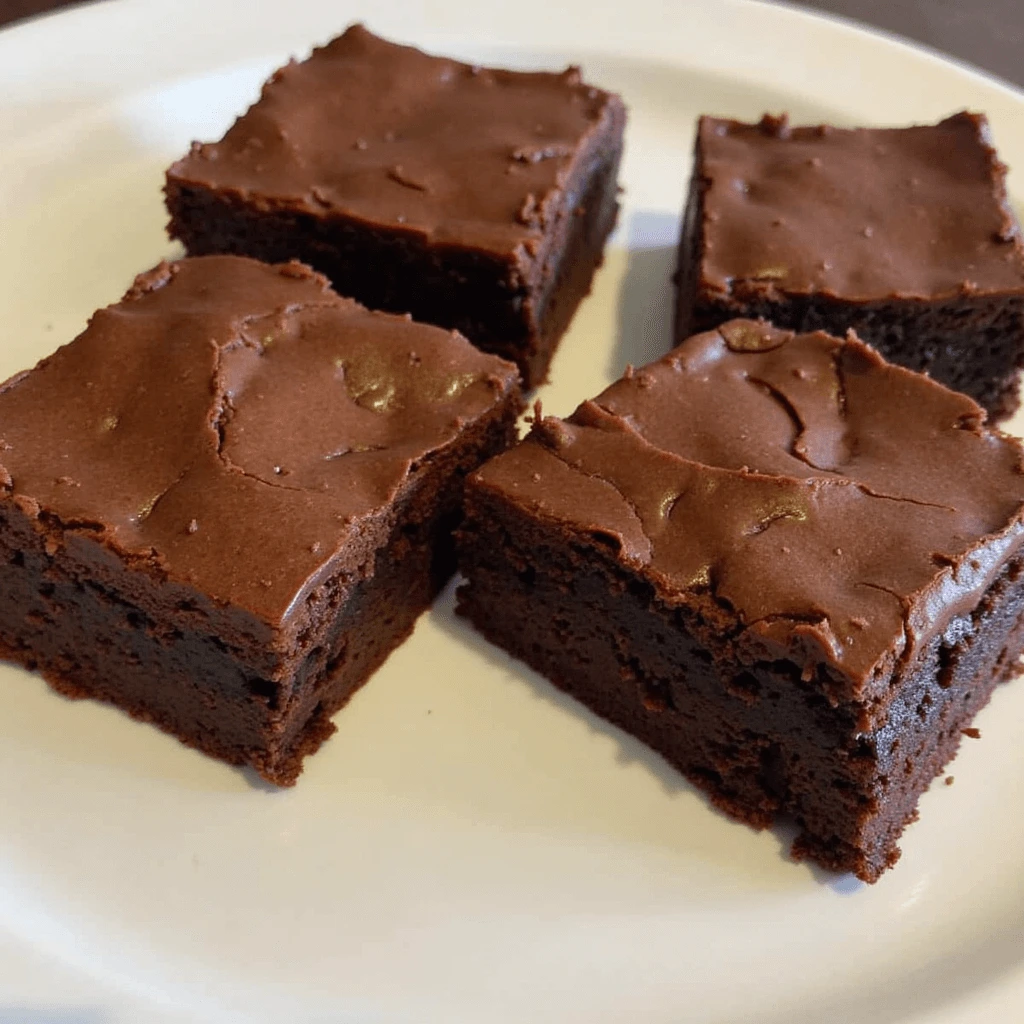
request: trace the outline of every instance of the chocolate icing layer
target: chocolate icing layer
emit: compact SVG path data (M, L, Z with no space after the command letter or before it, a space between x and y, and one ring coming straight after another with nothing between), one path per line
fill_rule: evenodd
M269 79L259 100L217 143L194 145L191 154L170 168L168 178L179 185L198 185L224 190L261 209L340 215L428 237L433 243L458 245L511 254L523 245L535 253L579 162L589 159L588 139L624 115L620 98L584 84L576 67L557 74L490 70L431 55L379 39L357 24L300 63L291 62Z
M370 312L330 290L325 279L298 263L270 266L238 257L206 257L165 264L140 277L122 301L96 313L80 338L0 387L0 484L50 531L84 532L141 569L196 587L216 600L246 609L272 625L280 623L323 573L367 561L392 526L393 502L413 480L420 465L518 384L515 366L478 351L458 335L402 317Z
M1005 172L991 145L986 117L964 112L935 125L890 129L840 129L828 126L791 127L786 118L767 117L755 125L707 117L700 120L698 146L704 155L699 173L704 189L702 288L751 300L783 294L815 293L855 301L1024 291L1024 255L1019 226L1006 200Z
M754 321L731 321L716 331L692 337L658 362L626 376L564 421L548 417L535 425L525 443L487 463L477 478L540 516L555 520L587 542L610 546L629 567L651 581L663 602L695 608L754 661L793 656L799 664L823 663L840 672L842 683L829 698L861 698L889 685L892 671L908 661L955 616L971 609L1024 537L1024 450L1018 441L985 426L984 413L973 401L913 372L889 364L851 335L845 341L820 333L797 335Z

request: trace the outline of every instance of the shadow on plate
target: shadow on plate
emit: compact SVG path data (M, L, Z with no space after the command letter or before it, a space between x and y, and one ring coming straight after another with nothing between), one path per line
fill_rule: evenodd
M638 765L655 780L664 793L672 797L688 795L701 803L706 811L731 823L736 829L750 829L741 823L732 821L715 808L706 794L691 783L654 750L596 714L525 664L513 658L489 642L467 621L454 612L454 586L450 586L436 603L430 614L432 623L460 645L471 648L493 671L512 675L530 690L537 699L563 713L586 723L589 732L614 739L616 761L623 765ZM860 892L867 887L852 875L837 875L806 862L794 860L790 852L799 829L792 821L782 821L770 831L780 859L796 868L799 875L812 878L817 884L842 898ZM694 843L704 844L706 837L696 831L691 837Z
M73 699L52 690L39 674L5 662L0 668L9 697L0 726L0 745L14 749L30 738L29 746L33 758L39 758L42 774L37 776L42 785L62 786L85 770L114 771L121 777L134 781L153 780L184 790L208 792L237 792L249 789L273 789L256 776L195 751L171 735L150 724L138 722L118 707L91 698Z
M629 364L638 367L663 356L673 346L674 287L671 279L675 271L679 220L677 215L653 211L638 211L631 215L626 226L627 267L619 293L616 340L608 366L608 374L617 379Z

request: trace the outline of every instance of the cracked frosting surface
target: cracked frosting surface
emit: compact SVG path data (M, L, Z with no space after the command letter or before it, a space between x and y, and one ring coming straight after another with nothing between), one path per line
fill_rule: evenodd
M194 145L190 154L171 168L168 177L180 184L212 187L269 209L290 209L319 216L341 215L399 230L421 232L435 241L512 253L520 246L536 247L564 198L567 185L592 136L624 116L620 98L584 84L576 67L560 73L529 73L479 68L385 41L356 24L301 63L291 62L269 79L258 102L231 127L221 142Z
M1018 224L1006 200L1005 171L990 142L986 117L962 112L935 125L890 129L840 129L827 126L791 127L786 119L766 117L758 125L705 117L698 124L698 176L704 180L702 287L714 292L754 298L799 293L818 293L856 301L895 297L932 298L962 294L1024 291L1024 254Z
M79 338L0 387L0 485L49 528L84 531L127 558L274 622L284 618L303 591L342 559L358 568L386 537L393 505L424 459L456 438L465 425L494 409L517 384L515 367L475 349L460 336L401 317L372 312L332 292L325 279L298 263L272 266L237 257L201 257L163 265L140 277L122 301L97 312Z
M984 413L972 400L886 361L853 337L842 340L820 333L796 335L759 322L737 320L689 339L658 362L628 374L566 420L544 418L521 445L489 462L476 476L477 484L495 489L528 511L614 551L622 562L653 583L662 600L702 609L712 602L733 635L766 660L797 654L838 668L847 682L845 697L867 693L956 617L970 611L1024 537L1024 450L1018 441L984 426Z

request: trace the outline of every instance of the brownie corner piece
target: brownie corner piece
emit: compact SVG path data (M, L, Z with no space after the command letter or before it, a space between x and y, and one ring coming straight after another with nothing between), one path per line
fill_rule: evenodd
M458 542L462 584L458 608L484 635L604 717L653 747L726 812L759 828L790 817L799 827L793 854L871 882L896 861L901 832L915 817L918 797L955 753L962 733L998 683L1012 674L1024 644L1024 451L1018 441L988 427L979 405L920 374L891 364L855 338L783 331L761 322L735 321L687 340L658 362L630 373L566 419L544 418L519 445L490 461L469 478Z
M384 41L356 24L302 62L285 65L268 80L259 99L217 143L199 144L168 170L165 189L171 236L182 240L189 254L234 253L274 262L296 257L326 274L339 291L374 309L411 314L417 319L460 331L480 348L516 362L528 389L542 383L557 345L602 260L604 243L617 217L617 171L622 149L626 108L619 97L586 84L575 67L560 73L506 71L469 65Z
M962 112L935 124L896 128L795 127L784 117L765 117L757 125L704 116L698 125L691 182L679 253L677 309L677 341L736 317L762 318L796 331L825 330L838 336L851 329L892 361L922 372L978 401L996 421L1016 410L1024 350L1024 242L1005 192L1006 169L995 154L985 115Z
M142 276L119 303L97 312L79 337L0 389L0 656L41 672L51 686L69 696L101 698L228 763L249 766L272 783L291 785L308 755L335 729L329 719L404 638L455 566L451 535L466 474L514 441L520 401L516 368L442 329L366 309L331 292L326 279L298 263L272 266L237 257L206 257L165 264Z

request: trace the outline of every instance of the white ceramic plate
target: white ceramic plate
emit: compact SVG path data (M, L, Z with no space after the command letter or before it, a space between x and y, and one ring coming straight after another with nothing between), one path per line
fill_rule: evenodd
M957 784L932 786L903 842L903 861L872 888L790 862L785 837L729 822L654 756L479 640L452 616L449 593L337 720L339 729L291 792L271 792L108 708L58 699L36 677L0 669L0 1023L145 1024L169 1021L633 1024L961 1024L1024 1019L1024 683L1004 688L978 720L984 739L967 743L951 769ZM381 33L461 56L525 67L581 62L591 80L622 92L631 109L623 218L595 287L561 346L544 406L563 414L621 372L668 347L669 276L695 116L701 110L747 118L787 108L796 119L889 123L932 120L965 106L988 111L1017 196L1024 194L1024 97L919 50L792 10L737 0L482 4L468 0L385 6L337 0L268 5L226 0L116 0L19 27L0 37L0 378L27 365L75 335L94 308L117 299L134 274L174 251L162 235L161 170L194 139L218 136L274 66L363 16Z

